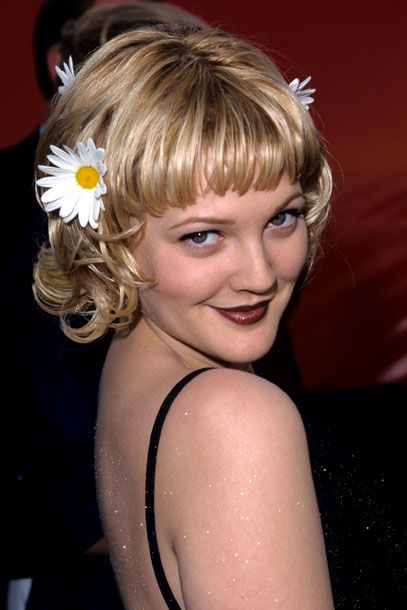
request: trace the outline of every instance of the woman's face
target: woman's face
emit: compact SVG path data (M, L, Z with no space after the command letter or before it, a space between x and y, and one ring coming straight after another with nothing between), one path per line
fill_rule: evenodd
M154 287L139 291L143 317L153 330L174 340L181 351L186 347L218 361L234 364L248 363L262 357L272 345L281 316L288 302L299 274L306 260L308 248L307 232L303 212L305 201L298 183L292 184L284 173L277 187L268 191L250 191L242 196L230 190L224 197L211 193L197 198L196 203L184 209L170 208L160 217L148 216L145 227L145 236L136 251L136 256L144 272L157 281Z

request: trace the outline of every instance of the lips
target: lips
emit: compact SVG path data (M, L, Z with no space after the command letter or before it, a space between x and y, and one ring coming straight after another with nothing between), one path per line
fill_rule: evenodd
M258 322L266 315L269 303L269 301L264 301L251 306L240 306L232 308L223 308L213 307L214 310L227 319L237 324L244 325L250 325Z

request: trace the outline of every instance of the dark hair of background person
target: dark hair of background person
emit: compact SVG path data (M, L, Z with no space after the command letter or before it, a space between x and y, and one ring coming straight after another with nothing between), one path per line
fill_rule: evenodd
M63 27L61 35L61 61L66 63L71 55L75 67L83 62L86 58L109 40L125 32L147 27L156 27L162 24L203 27L207 25L202 19L177 6L165 2L155 3L148 0L144 0L134 4L95 6L86 12L80 19L68 21Z
M94 5L95 0L45 0L39 12L35 26L33 40L33 46L34 60L36 75L39 87L45 99L49 100L55 92L56 88L49 74L46 58L46 54L49 48L60 41L62 28L67 21L79 18L83 13ZM148 0L151 2L159 2L162 0Z

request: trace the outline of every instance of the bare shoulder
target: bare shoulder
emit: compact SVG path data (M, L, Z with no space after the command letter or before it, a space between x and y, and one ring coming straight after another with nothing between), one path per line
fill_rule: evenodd
M248 498L256 486L251 485L256 478L269 502L281 502L281 481L291 481L295 489L299 477L307 481L308 489L312 496L313 489L310 474L308 448L304 427L296 406L288 396L276 386L264 379L246 372L228 369L212 369L195 377L176 398L167 433L163 440L164 459L170 467L166 476L170 478L174 477L173 484L179 483L197 491L202 499L208 492L212 499L218 494L225 506L229 502L236 506L235 498L237 493L244 493ZM173 452L174 442L177 446L177 453Z
M205 497L229 507L233 511L238 505L235 495L243 493L246 499L250 497L255 489L268 500L269 507L282 501L286 490L281 490L289 481L294 489L300 479L300 488L307 480L305 494L314 494L310 473L307 441L302 420L296 407L289 397L275 385L250 373L228 369L213 369L195 377L177 397L174 411L170 417L169 428L163 439L163 455L168 468L164 477L175 487L179 486L194 489L200 499L199 510L204 506ZM175 443L177 447L177 452L172 451ZM177 507L177 513L183 507Z
M165 507L170 523L168 534L176 553L186 607L224 608L265 610L277 604L285 609L324 610L333 608L319 514L314 491L304 428L296 407L287 395L274 385L259 377L235 370L213 369L195 377L178 396L171 427L165 443L165 466L161 471L161 486L171 485L171 499ZM211 583L210 593L204 586L207 582ZM177 440L175 452L173 431Z
M288 395L275 385L264 379L250 373L231 369L211 369L197 376L187 385L177 399L182 414L187 413L189 417L185 419L185 425L192 430L196 426L200 434L204 431L216 438L219 434L237 438L241 435L246 443L253 437L259 449L261 449L260 438L267 438L267 447L270 448L270 439L288 436L297 438L299 442L304 442L304 430L301 418L295 405Z

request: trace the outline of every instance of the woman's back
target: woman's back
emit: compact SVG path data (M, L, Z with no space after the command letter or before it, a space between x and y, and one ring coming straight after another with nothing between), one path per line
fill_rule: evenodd
M251 608L265 609L275 605L282 608L327 609L331 603L322 536L309 467L306 443L300 417L291 402L278 388L247 372L221 368L204 370L183 387L170 406L159 441L155 481L155 515L158 547L166 578L180 608ZM114 341L108 357L102 382L97 438L98 482L102 513L110 517L104 521L107 537L115 542L110 551L127 608L163 609L167 607L157 583L148 545L145 506L147 456L153 424L165 397L175 384L191 372L169 352L158 356L156 346L148 349L143 337L139 343L134 333L131 337Z
M110 547L110 554L123 588L122 593L130 608L166 608L156 583L151 562L146 531L145 499L146 468L149 439L157 411L165 395L165 389L172 379L163 384L162 371L149 371L145 365L145 356L134 361L134 340L117 338L112 341L101 382L96 441L98 493L103 512L113 517L106 520L105 529L114 542Z

